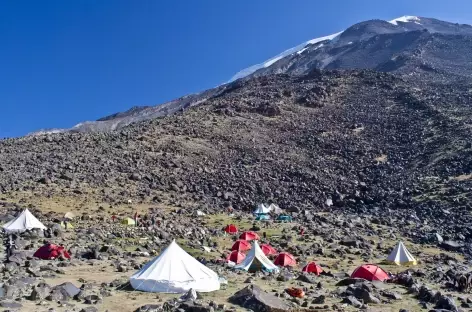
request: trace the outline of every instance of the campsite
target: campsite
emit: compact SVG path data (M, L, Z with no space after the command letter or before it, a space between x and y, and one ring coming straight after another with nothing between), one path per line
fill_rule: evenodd
M467 306L467 288L460 289L460 278L465 271L463 254L444 249L440 242L429 241L424 243L410 240L400 229L365 221L352 215L316 213L307 219L304 215L285 212L258 211L258 206L252 213L207 211L196 219L192 210L176 209L147 209L131 214L132 204L113 215L106 212L98 212L95 218L79 214L71 218L61 218L60 214L51 212L43 214L38 210L22 210L15 204L3 204L3 211L11 216L18 215L15 222L7 222L3 230L14 229L17 236L13 253L4 265L3 276L5 296L1 305L37 311L135 311L161 311L180 308L186 311L239 311L273 309L284 311L352 311L366 308L370 311L423 311L424 307L433 308L439 305L446 309L451 302L456 307ZM290 215L291 221L279 220L278 215ZM264 213L269 220L255 220ZM75 295L66 294L63 284ZM47 233L52 228L50 239L41 234ZM20 234L21 227L31 228ZM64 221L67 226L56 226Z

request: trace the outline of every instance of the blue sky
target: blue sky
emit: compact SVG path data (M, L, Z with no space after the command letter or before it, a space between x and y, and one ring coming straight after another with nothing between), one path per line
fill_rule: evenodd
M404 15L423 16L470 24L472 20L472 0L402 0L390 1L368 0L331 0L327 1L307 0L185 0L160 1L154 0L88 0L66 1L62 0L0 1L0 138L19 136L43 128L61 128L70 127L82 121L93 120L138 105L153 105L162 103L184 95L213 87L227 80L241 69L265 60L291 47L313 38L331 34L363 20L378 18L391 19Z

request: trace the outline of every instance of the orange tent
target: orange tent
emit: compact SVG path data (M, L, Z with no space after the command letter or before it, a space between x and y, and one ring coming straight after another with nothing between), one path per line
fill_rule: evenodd
M261 244L261 246L260 246L263 252L266 256L272 255L276 255L277 253L277 252L273 247L268 244Z
M253 247L251 245L248 241L242 240L237 240L233 245L231 249L231 250L235 251L239 251L241 252L249 250Z
M320 275L321 272L323 272L323 269L318 265L314 262L309 262L302 270L302 272L315 273L313 274Z
M227 233L232 234L236 234L238 231L237 227L233 224L230 224L226 226L224 230Z
M260 238L258 234L254 232L251 231L247 231L247 232L242 233L239 238L243 240L249 241L254 240L260 240Z
M354 271L351 275L352 278L361 278L370 281L384 281L390 279L388 273L378 266L373 264L364 264L366 265L362 265L354 270Z
M291 253L281 252L276 258L274 262L275 265L286 267L284 266L294 266L296 265L296 261L293 255L289 254Z
M236 250L234 250L228 255L227 260L228 261L235 262L233 263L239 264L244 260L246 256L242 253Z

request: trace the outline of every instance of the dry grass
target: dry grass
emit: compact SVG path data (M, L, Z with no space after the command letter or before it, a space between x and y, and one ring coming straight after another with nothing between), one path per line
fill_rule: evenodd
M379 163L386 163L388 159L388 156L385 154L383 154L373 159Z
M451 180L462 181L471 180L472 178L472 174L462 174L464 175L460 175L455 177L450 177Z

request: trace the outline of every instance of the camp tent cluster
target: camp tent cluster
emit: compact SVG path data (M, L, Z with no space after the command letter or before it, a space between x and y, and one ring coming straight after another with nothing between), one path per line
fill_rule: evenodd
M226 258L227 262L232 262L236 264L235 268L250 271L263 270L272 271L279 266L284 267L296 265L296 261L292 254L283 252L279 254L277 252L273 247L268 244L259 245L258 241L260 238L257 233L250 231L246 231L240 235L238 240L233 243L230 254ZM278 255L274 263L267 256ZM249 250L247 256L243 253ZM250 244L252 240L253 244Z

